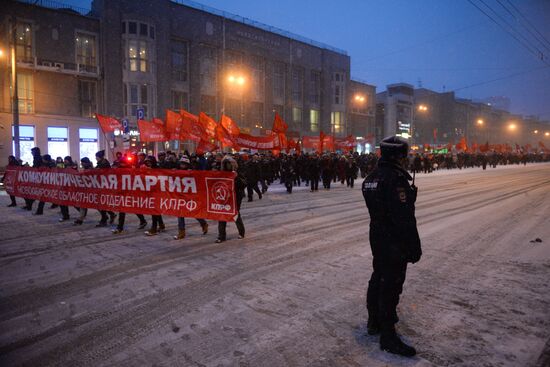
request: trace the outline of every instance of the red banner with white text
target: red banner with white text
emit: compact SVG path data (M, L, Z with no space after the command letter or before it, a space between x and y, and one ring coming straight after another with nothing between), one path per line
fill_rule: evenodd
M216 171L175 170L155 169L97 169L78 172L72 169L57 169L21 167L9 167L6 171L4 182L6 190L10 195L63 205L149 215L165 215L200 218L224 221L233 221L237 213L237 205L234 184L235 173Z
M281 148L280 140L278 134L273 134L269 136L265 137L258 137L246 134L241 133L234 139L238 146L243 148L247 148L261 150L280 150Z

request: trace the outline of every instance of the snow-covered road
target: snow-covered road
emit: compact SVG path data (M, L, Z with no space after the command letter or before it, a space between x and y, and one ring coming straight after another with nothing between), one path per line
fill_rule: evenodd
M333 190L314 193L300 187L290 196L277 186L260 201L244 204L242 213L248 237L238 241L235 225L228 224L228 242L215 244L217 225L211 221L209 234L202 236L197 221L188 219L188 237L180 242L170 239L177 232L175 218L167 218L167 232L152 238L144 236L134 215L127 216L127 233L115 237L108 228L94 228L99 215L92 210L83 226L74 227L71 222L57 224L57 210L46 210L44 216L36 217L18 208L7 208L7 195L0 198L0 366L446 366L548 366L550 362L550 164L537 164L484 170L447 171L417 176L418 195L417 214L424 255L420 262L409 267L399 310L398 332L418 349L418 356L409 360L379 351L378 337L365 336L366 327L365 292L372 268L368 236L368 215L360 190L360 179L352 191L337 183Z

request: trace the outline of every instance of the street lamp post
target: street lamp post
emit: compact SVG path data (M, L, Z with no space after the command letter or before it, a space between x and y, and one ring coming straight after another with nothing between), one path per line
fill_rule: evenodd
M19 106L18 95L17 72L16 43L16 37L17 29L16 20L15 15L12 19L12 44L10 52L11 58L11 73L13 92L12 106L13 120L13 126L14 154L17 159L21 158L20 157L20 143L19 120Z

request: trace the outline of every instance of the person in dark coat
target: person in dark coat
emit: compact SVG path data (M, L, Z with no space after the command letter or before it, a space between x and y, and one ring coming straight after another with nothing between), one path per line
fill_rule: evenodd
M100 210L101 217L100 222L95 227L103 227L107 226L107 221L109 221L109 224L113 224L116 217L115 213L111 211ZM110 162L105 158L105 150L101 150L96 153L96 169L106 169L111 168Z
M185 217L178 217L178 234L172 237L176 240L180 240L186 238L186 228ZM188 157L184 155L179 162L179 170L191 170L191 163ZM208 233L208 225L205 219L200 218L196 218L200 225L202 229L202 234L205 235Z
M21 166L20 162L17 160L15 156L11 155L8 158L8 167L14 167ZM16 207L17 205L15 196L11 195L10 196L11 203L7 206L10 207ZM5 176L5 174L2 178L2 182L4 182Z
M49 168L51 169L56 167L56 163L51 157L49 154L46 154L42 156L40 167L44 167ZM33 215L43 215L43 210L45 205L45 201L39 201L36 212L33 213ZM52 205L51 209L57 207L57 205ZM34 168L34 164L33 162L33 166Z
M407 157L408 147L407 141L399 137L388 137L380 143L381 156L376 169L363 181L362 192L371 217L369 238L373 259L373 271L367 291L368 331L371 335L381 332L380 348L388 352L405 356L412 356L416 354L415 349L401 341L396 333L394 325L398 320L396 309L405 279L407 263L416 263L422 257L421 244L416 225L415 206L417 191L415 186L408 183L412 178L402 166L401 161Z
M43 164L41 152L39 147L35 147L31 149L31 153L33 157L33 162L32 167L35 168L39 168L43 166ZM22 208L29 211L33 210L32 209L32 206L35 200L33 199L25 199L25 203L26 205Z
M237 218L235 221L239 234L238 238L240 239L244 238L245 234L245 229L243 221L240 212L241 204L244 197L245 196L246 180L243 176L239 174L237 162L230 156L226 156L222 161L222 171L226 171L230 172L232 171L238 173L234 180L234 187L236 196L236 200ZM218 237L215 242L220 243L226 241L226 230L227 222L221 220L218 224Z
M346 162L345 170L346 180L347 187L353 188L354 186L354 182L357 176L357 172L358 170L357 165L353 157L349 157Z
M308 174L308 175L310 179L311 188L311 192L315 192L318 191L318 187L320 176L320 163L318 157L314 154L312 154L309 158L307 166Z
M259 188L258 185L261 175L261 168L259 160L259 157L256 153L252 158L246 165L246 174L247 188L248 200L249 202L253 201L253 193L256 192L260 200L262 199L262 193Z
M163 221L162 215L152 215L152 225L150 230L144 232L148 236L152 236L156 235L160 232L163 232L165 229L165 225ZM149 156L145 159L143 168L159 168L155 156Z

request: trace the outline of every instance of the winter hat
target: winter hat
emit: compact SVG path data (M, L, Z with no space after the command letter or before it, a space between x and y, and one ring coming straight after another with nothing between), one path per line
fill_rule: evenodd
M100 150L102 151L99 151L96 153L96 157L100 158L104 158L105 154L105 150Z
M380 146L381 154L383 158L388 159L398 160L406 157L409 150L409 146L407 141L403 138L396 136L392 136L386 138L381 141Z

